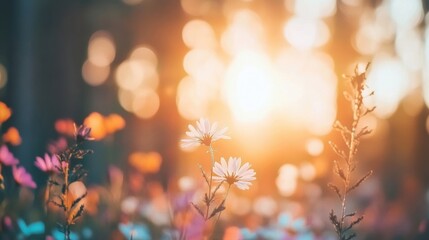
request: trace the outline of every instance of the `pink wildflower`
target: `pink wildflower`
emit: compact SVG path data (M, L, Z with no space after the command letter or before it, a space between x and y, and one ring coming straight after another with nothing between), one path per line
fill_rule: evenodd
M48 173L58 172L58 167L60 167L60 163L56 155L48 156L50 155L46 153L44 156L44 158L38 157L36 157L35 166L37 167L44 172L50 172Z
M19 162L8 149L6 145L2 145L4 146L0 147L0 163L2 163L7 166L10 166L17 165Z
M12 172L15 180L19 185L24 186L31 188L36 188L36 184L33 180L31 175L26 171L24 167L17 166L13 166Z

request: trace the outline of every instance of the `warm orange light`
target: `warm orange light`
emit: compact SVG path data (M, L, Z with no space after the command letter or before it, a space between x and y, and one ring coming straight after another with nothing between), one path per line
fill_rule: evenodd
M91 132L90 135L96 140L100 140L106 136L107 134L106 129L104 123L104 118L101 114L97 112L93 112L85 118L84 123L87 126L91 128Z
M180 115L184 118L190 120L194 120L206 115L208 106L208 101L206 93L207 93L206 88L202 87L198 87L198 83L191 77L187 76L180 81L177 89L176 102L178 109Z
M132 51L129 58L131 59L138 60L143 60L148 62L155 66L157 65L158 61L157 55L156 54L150 47L146 46L138 46Z
M280 194L287 197L292 195L294 194L297 187L297 177L299 176L299 172L296 166L291 164L284 164L279 170L279 174L276 180L276 185L278 189Z
M424 51L424 39L421 35L421 28L411 29L402 31L396 33L395 46L396 52L404 64L409 70L414 71L419 71L423 67L425 59L423 55ZM420 81L413 81L416 82Z
M276 201L270 196L261 196L256 199L253 204L253 211L262 216L269 217L271 217L275 215L278 209L278 205Z
M310 163L307 162L302 164L299 169L299 173L301 178L302 179L306 181L313 181L316 176L316 169L314 165Z
M216 1L204 0L180 0L182 8L187 14L195 16L201 16L210 12L210 10L220 7Z
M108 66L100 66L96 65L89 61L87 61L83 64L82 69L82 76L86 83L87 83L92 86L98 86L104 83L107 79L109 75L110 71L110 67Z
M308 153L312 156L316 156L320 155L323 151L324 150L324 146L323 142L320 139L314 138L307 140L306 145L306 149Z
M69 119L58 119L55 123L55 129L58 133L63 134L67 136L73 137L75 133L75 124L73 120Z
M125 126L125 121L120 115L116 114L110 114L110 115L106 117L104 121L106 132L109 134L113 133L124 128Z
M86 199L87 199L85 207L85 210L88 214L93 215L97 214L98 212L98 207L100 200L100 189L97 188L97 187L93 187L89 189L88 190L87 195Z
M160 154L156 152L151 152L147 153L141 152L134 152L129 156L128 160L130 165L135 168L142 173L155 173L159 171L162 162L162 158Z
M236 120L244 122L253 122L261 120L267 117L272 107L273 83L275 76L269 59L265 54L257 52L243 52L238 54L229 67L226 74L226 79L224 87L224 91L227 102Z
M136 88L143 82L144 78L144 71L138 61L134 60L128 60L121 63L116 70L115 77L116 77L116 81L119 86L120 87L127 90L132 90Z
M397 58L385 56L379 56L373 60L370 71L367 77L367 83L370 91L377 93L364 99L366 106L377 106L374 112L377 117L384 118L388 118L395 112L403 98L404 98L411 89L410 74L409 72L402 62Z
M227 209L232 213L239 216L243 216L247 214L252 211L252 206L251 202L248 198L240 196L235 195L230 193L230 194L228 197L227 205Z
M135 93L135 97L133 101L132 110L135 115L141 118L146 119L153 117L158 111L158 110L160 106L160 100L158 94L153 90L147 89L143 89Z
M212 49L216 46L216 42L215 35L214 31L210 24L205 21L201 20L190 20L183 28L182 33L182 37L184 42L187 47L192 48L199 48Z
M98 66L103 67L110 65L113 60L114 60L116 52L114 44L111 36L108 32L104 31L98 31L93 34L89 42L88 49L88 60L93 64Z
M298 49L305 50L325 45L329 41L330 37L330 31L325 22L321 20L296 17L294 17L287 21L284 27L284 36L289 43L294 47Z
M21 144L22 140L20 136L19 131L14 127L10 127L3 136L3 141L11 144L12 145L16 146Z
M317 18L321 18L333 16L336 12L336 0L292 0L293 4L290 5L294 6L289 10L291 10L296 14L303 17L315 19Z
M222 34L221 41L222 48L228 53L232 55L238 54L242 51L254 50L255 51L263 50L265 46L264 29L260 17L253 11L247 9L245 10L240 10L234 13L232 20L225 32Z
M129 112L133 111L132 110L132 106L134 98L134 95L132 91L119 88L118 91L118 99L121 106L123 108Z
M187 176L183 176L178 179L178 185L180 190L185 192L188 191L195 189L196 185L196 184L195 180L191 177Z
M237 227L229 227L225 229L225 233L223 239L224 240L231 240L242 239L242 235L240 229Z
M0 103L0 124L1 124L10 118L10 117L12 113L11 109L9 108L8 107L5 103L1 102Z
M279 72L280 79L276 88L276 102L277 111L282 113L287 121L297 126L306 128L311 133L319 136L324 135L330 132L332 128L332 123L335 119L336 115L336 99L337 95L336 90L337 81L335 73L333 70L333 62L330 56L321 52L305 53L292 48L288 48L280 52L276 65Z
M222 79L224 72L224 65L218 55L214 50L206 49L193 49L188 52L185 56L183 62L184 70L191 76L196 80L209 87L215 90L217 89L219 81Z

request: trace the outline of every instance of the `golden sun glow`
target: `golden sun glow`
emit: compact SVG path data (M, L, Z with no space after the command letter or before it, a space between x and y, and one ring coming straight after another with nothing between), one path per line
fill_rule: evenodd
M253 121L260 120L266 117L270 111L272 105L273 83L275 76L268 57L262 53L254 52L242 52L235 58L229 67L226 74L225 90L227 102L236 120L241 121Z

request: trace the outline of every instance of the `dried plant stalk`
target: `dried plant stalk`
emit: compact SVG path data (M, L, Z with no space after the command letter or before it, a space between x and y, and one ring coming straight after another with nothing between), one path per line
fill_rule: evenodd
M75 224L76 220L82 216L85 209L85 199L87 194L85 186L81 181L87 175L87 171L84 169L82 164L77 164L73 165L71 164L73 160L81 160L88 154L92 153L92 150L85 149L81 149L81 145L86 141L93 140L89 136L91 129L82 125L77 129L75 131L75 139L76 143L57 155L60 163L60 166L55 166L63 180L62 183L52 180L48 181L50 185L54 185L60 188L60 194L56 193L53 200L49 200L49 202L63 210L65 218L65 222L63 224L57 223L60 229L60 231L64 233L64 240L70 240L70 229L71 225ZM70 193L70 187L74 187L82 191L86 191L82 193L77 191L71 192ZM75 196L75 194L79 194L79 196Z
M371 108L364 106L363 100L364 98L363 93L367 87L365 83L366 79L366 73L370 65L369 63L361 74L358 71L358 66L355 67L354 76L346 76L350 81L351 91L343 93L345 97L351 104L353 116L353 120L350 127L343 125L340 121L336 121L334 125L334 129L339 131L347 148L345 151L340 148L334 143L330 142L331 147L338 156L340 160L334 160L334 172L341 179L342 185L341 187L331 183L328 185L337 195L341 202L341 212L339 216L332 209L329 215L330 220L334 226L336 232L339 240L349 240L356 237L356 233L350 233L352 227L362 221L364 217L362 216L357 217L355 212L347 212L346 206L348 194L359 186L372 174L372 170L356 180L352 175L356 169L358 163L356 156L361 137L371 133L367 126L358 129L358 124L362 117L374 111L375 107ZM370 95L375 94L372 91Z

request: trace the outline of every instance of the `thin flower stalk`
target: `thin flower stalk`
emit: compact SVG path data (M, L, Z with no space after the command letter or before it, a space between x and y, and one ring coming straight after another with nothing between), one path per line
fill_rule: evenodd
M210 214L211 204L213 203L216 192L220 186L219 184L214 190L212 189L213 177L213 169L215 161L213 142L223 139L230 139L230 137L226 135L227 128L218 129L218 125L216 122L210 123L208 119L202 118L196 122L196 128L192 125L188 125L189 131L186 132L187 138L181 140L181 144L182 148L188 148L197 147L203 145L208 147L208 151L210 155L211 166L209 178L200 165L200 169L205 180L208 186L208 193L206 193L204 201L206 206L206 209L204 213L196 204L192 204L196 209L202 216L206 221L210 219L212 214Z
M228 187L224 198L218 206L213 210L212 216L218 214L217 218L214 224L214 230L218 222L222 213L226 209L225 205L231 186L234 185L238 188L242 190L247 190L251 184L251 180L252 181L256 179L255 174L256 176L255 170L251 169L251 165L248 163L241 165L241 158L234 157L230 157L227 162L222 156L220 163L218 162L214 163L213 171L216 175L213 180L220 182L220 185L227 182Z
M228 196L231 186L231 184L229 184L224 198L222 202L224 202L222 203L226 202L226 200ZM214 224L214 228L216 228L218 222L221 216L222 212L223 211L219 212L219 213Z
M333 150L339 157L341 161L334 161L334 173L339 176L343 183L342 190L336 185L330 183L328 187L332 188L339 198L341 202L341 214L339 218L332 209L329 215L330 220L334 226L339 240L349 240L356 237L356 233L349 233L353 226L363 220L363 216L357 217L355 212L347 213L347 206L348 194L355 189L373 173L370 171L354 183L352 173L356 170L358 162L356 156L361 137L372 132L366 127L358 129L359 123L362 117L373 111L376 108L366 108L363 103L364 96L363 93L367 87L365 82L366 78L366 72L369 66L369 63L363 73L358 73L358 69L356 67L354 76L350 76L351 93L347 92L344 93L346 99L350 101L353 115L353 120L349 128L338 121L334 124L334 129L340 132L344 142L347 147L346 151L341 150L335 143L329 142Z
M208 187L208 199L212 199L212 189L213 175L214 159L214 150L210 143L209 150L211 160L210 177ZM209 217L210 204L207 205L205 220L206 218L206 221Z
M189 130L186 134L189 138L180 140L183 148L191 147L195 147L203 145L207 146L211 164L209 177L205 172L201 166L199 166L205 181L208 186L208 192L204 195L205 211L204 211L197 205L191 202L192 205L201 216L207 221L215 217L216 217L213 227L215 229L222 213L225 209L225 204L231 185L236 185L239 189L246 190L252 184L249 182L255 180L255 173L253 169L250 169L251 165L248 163L241 165L241 158L237 158L229 157L228 163L222 156L220 163L215 161L215 151L212 144L214 142L221 139L230 139L230 137L225 135L227 128L219 129L217 127L217 123L210 124L210 123L207 119L201 118L197 123L197 127L190 125L188 126ZM224 183L228 183L228 189L223 200L219 202L215 200L216 193L217 193ZM208 234L203 237L206 239L213 234ZM216 185L212 184L217 181ZM180 237L183 236L181 232Z

